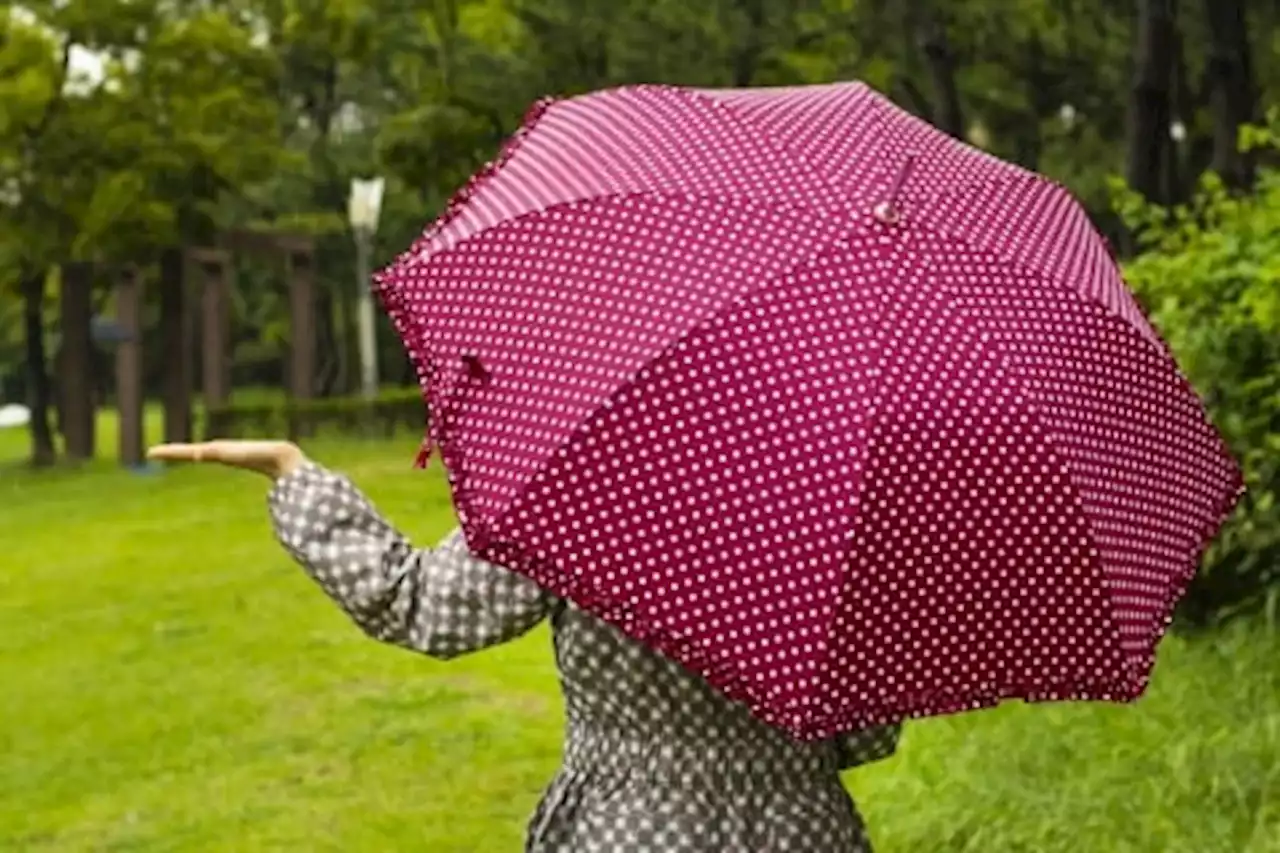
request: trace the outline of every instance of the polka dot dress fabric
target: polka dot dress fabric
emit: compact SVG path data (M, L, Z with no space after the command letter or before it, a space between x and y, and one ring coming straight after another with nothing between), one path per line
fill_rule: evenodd
M527 827L527 853L856 853L871 850L861 820L838 775L840 770L885 758L895 751L899 727L880 727L814 743L799 742L765 724L678 663L634 641L572 603L556 600L528 578L473 557L460 533L431 550L414 550L348 479L312 463L277 482L268 501L278 539L339 606L371 637L446 660L516 638L544 620L550 620L567 715L564 760Z
M1132 700L1144 691L1169 613L1241 489L1239 471L1079 205L1059 186L952 140L858 83L771 90L699 91L659 86L628 87L539 105L522 131L404 256L377 277L377 289L416 363L467 540L477 555L513 569L698 673L765 721L805 738L989 705L1006 698ZM482 382L458 366L484 365Z

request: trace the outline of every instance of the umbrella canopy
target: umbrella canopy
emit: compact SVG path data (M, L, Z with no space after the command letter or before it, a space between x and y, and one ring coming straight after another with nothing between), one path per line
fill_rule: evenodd
M430 442L442 452L468 543L477 554L521 572L692 668L767 721L812 739L852 728L990 705L1006 698L1132 700L1144 690L1172 608L1240 490L1240 475L1194 393L1122 282L1114 261L1082 209L1062 187L952 140L859 83L787 89L713 91L642 85L538 104L495 162L475 177L408 253L377 277L377 288L417 367L431 413Z

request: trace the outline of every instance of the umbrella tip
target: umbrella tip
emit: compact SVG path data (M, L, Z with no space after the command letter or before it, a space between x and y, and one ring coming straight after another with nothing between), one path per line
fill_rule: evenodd
M886 225L898 225L901 221L901 212L893 202L885 201L876 205L873 211L873 215L877 220Z

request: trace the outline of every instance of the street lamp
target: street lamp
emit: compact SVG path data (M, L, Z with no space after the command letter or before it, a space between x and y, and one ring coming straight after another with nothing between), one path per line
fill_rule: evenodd
M355 237L357 250L357 269L359 278L357 295L359 344L361 368L361 388L365 398L372 399L378 394L378 375L375 312L370 284L371 278L370 255L373 238L376 233L385 186L383 178L357 179L352 180L348 206L349 220Z

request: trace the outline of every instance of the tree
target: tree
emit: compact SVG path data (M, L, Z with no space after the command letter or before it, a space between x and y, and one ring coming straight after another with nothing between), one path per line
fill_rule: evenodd
M1206 77L1213 131L1213 151L1211 168L1221 176L1228 186L1238 189L1248 188L1253 182L1253 158L1241 150L1238 139L1241 128L1257 119L1256 92L1246 10L1244 0L1205 0L1205 16L1209 36Z
M0 126L0 159L8 204L0 266L19 282L25 302L26 359L32 408L32 459L45 465L56 456L48 416L51 398L44 340L43 302L49 271L71 260L144 260L166 245L208 239L232 208L220 205L225 196L270 174L281 151L269 92L273 62L226 13L201 7L111 0L107 2L31 3L22 15L9 15L0 51L0 110L8 117ZM95 79L73 80L68 71L76 50L99 58L104 69Z
M1174 0L1140 0L1136 36L1135 65L1129 112L1129 130L1126 178L1130 187L1152 202L1165 203L1170 201L1164 191L1167 160L1172 154L1169 131L1173 114L1171 93L1177 37Z
M956 77L956 61L948 34L947 23L940 10L931 0L914 0L910 7L911 25L915 41L924 56L932 95L931 117L934 124L957 139L965 139L966 129Z
M0 265L22 299L26 387L31 416L31 458L37 464L49 464L57 456L49 416L52 398L44 340L44 302L51 257L58 245L69 237L69 221L46 179L67 164L57 163L50 169L65 132L70 62L78 41L72 33L59 34L40 15L56 16L57 10L44 4L33 4L23 14L11 9L2 22L3 36L0 40L0 100L4 117L0 122L0 180L6 207Z
M281 76L275 95L281 123L281 145L296 155L290 170L280 172L263 188L272 205L275 225L317 236L318 286L316 291L321 391L348 391L352 383L353 273L347 267L345 210L349 177L371 166L373 148L367 126L375 121L387 87L376 61L381 52L400 53L399 34L413 31L412 19L402 11L403 4L387 2L354 3L343 0L287 0L257 4L251 23L266 48L279 57ZM276 318L277 335L244 335L246 344L256 339L271 346L288 332L281 318ZM244 301L264 307L251 290L243 292ZM392 37L389 45L380 41Z

